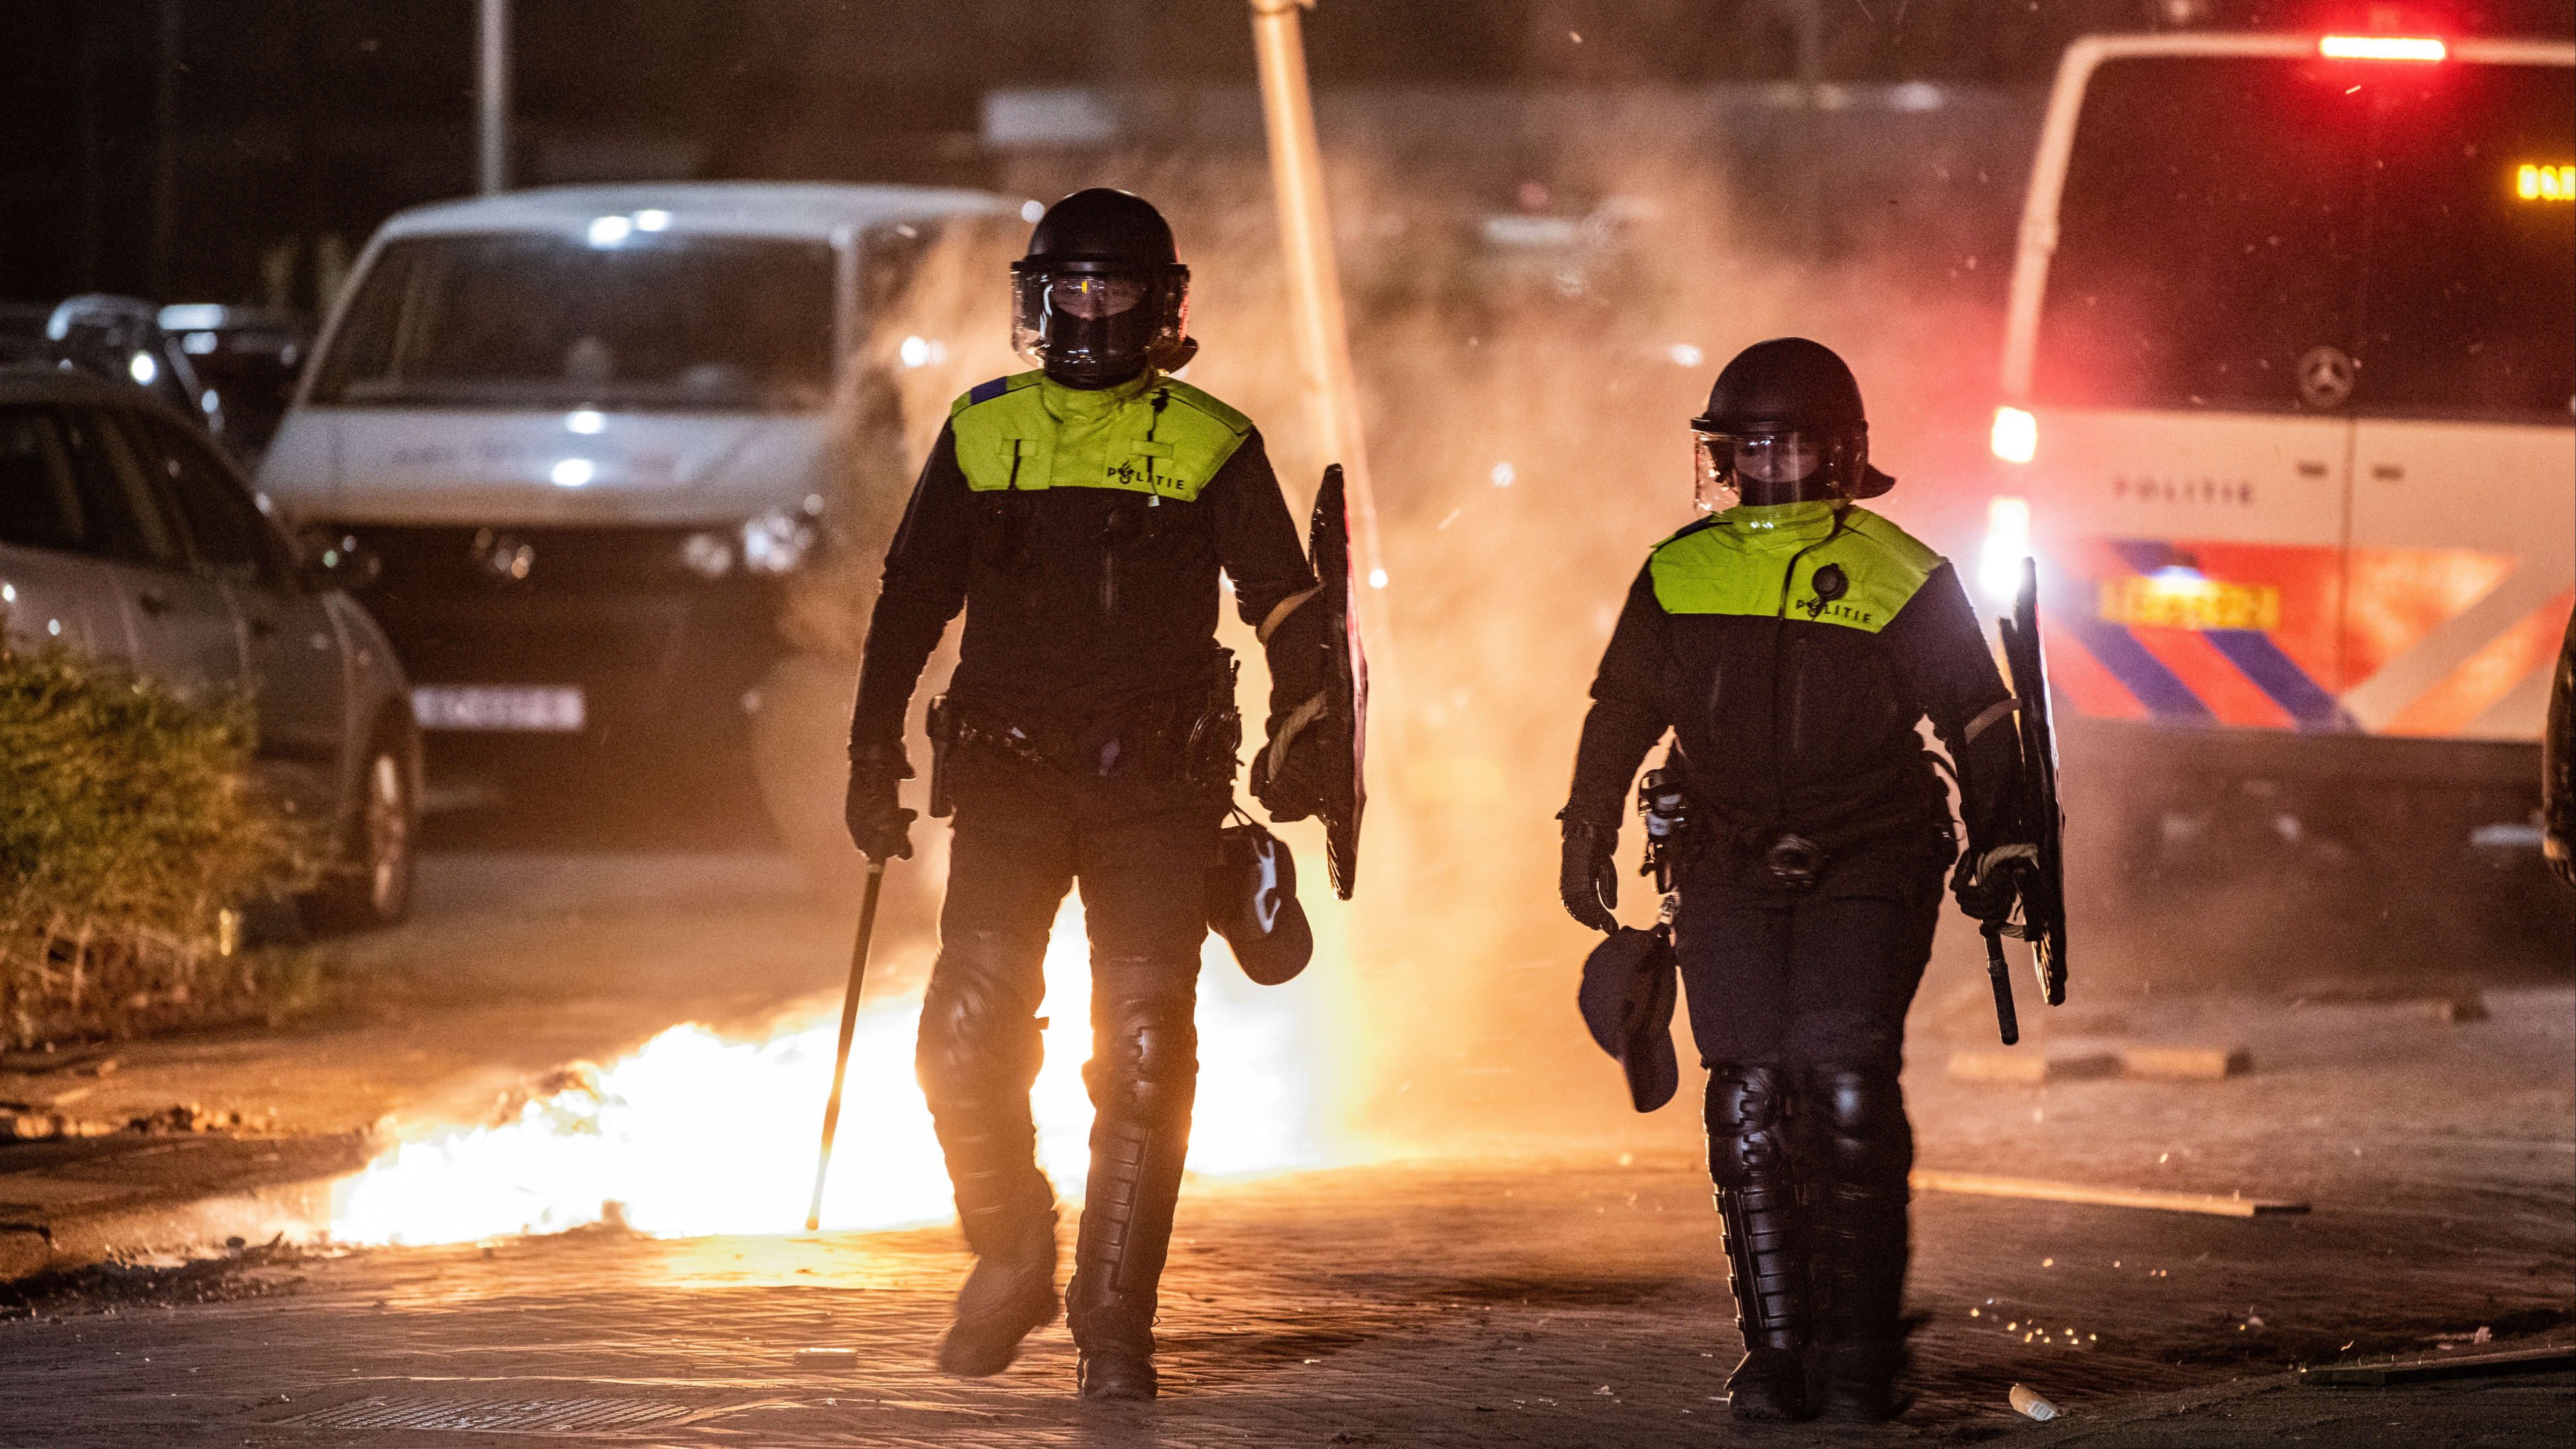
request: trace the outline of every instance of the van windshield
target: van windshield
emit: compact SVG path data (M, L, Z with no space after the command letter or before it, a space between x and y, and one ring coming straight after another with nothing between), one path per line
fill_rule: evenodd
M2576 383L2576 208L2521 197L2520 169L2576 161L2565 121L2576 101L2569 68L2496 64L2358 65L2305 57L2155 57L2106 60L2089 80L2059 209L2059 234L2039 327L2033 398L2060 406L2295 412L2567 422ZM2349 393L2302 391L2302 374L2327 348L2351 360Z
M313 401L366 406L592 406L641 409L805 411L823 406L830 387L834 309L832 251L825 242L708 236L639 237L609 248L547 234L504 233L413 238L389 243L370 266L313 388Z

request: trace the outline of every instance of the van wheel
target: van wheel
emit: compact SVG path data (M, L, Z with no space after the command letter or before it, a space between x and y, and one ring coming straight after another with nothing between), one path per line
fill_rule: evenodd
M416 869L417 761L412 735L398 728L379 728L370 744L361 778L358 806L344 836L334 874L311 899L322 924L328 929L353 930L391 926L409 917Z

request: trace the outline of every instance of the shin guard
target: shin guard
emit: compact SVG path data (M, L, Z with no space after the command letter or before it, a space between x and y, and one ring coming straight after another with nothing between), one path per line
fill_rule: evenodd
M1811 1126L1809 1160L1819 1219L1815 1274L1821 1309L1822 1408L1834 1418L1870 1421L1892 1418L1903 1406L1894 1384L1905 1362L1902 1297L1909 1256L1908 1205L1912 1142L1896 1071L1892 1066L1834 1066L1807 1068L1802 1081L1802 1109Z
M1186 1153L1196 1069L1194 1028L1185 995L1171 1001L1155 998L1107 1004L1094 1059L1085 1068L1086 1083L1095 1106L1090 1168L1077 1237L1075 1273L1068 1292L1068 1322L1084 1355L1151 1356L1159 1277L1164 1268Z
M1811 1326L1806 1237L1788 1141L1789 1090L1785 1071L1775 1067L1722 1063L1711 1069L1705 1106L1710 1162L1739 1321L1747 1346L1795 1351L1804 1346Z

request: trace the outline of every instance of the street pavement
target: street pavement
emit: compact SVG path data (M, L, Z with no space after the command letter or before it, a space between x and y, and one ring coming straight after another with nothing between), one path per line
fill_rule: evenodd
M90 1276L0 1326L3 1444L443 1445L458 1429L552 1443L568 1432L668 1445L1684 1444L1714 1438L1769 1443L1823 1430L1746 1430L1726 1420L1721 1379L1739 1353L1705 1181L1689 1162L1532 1158L1510 1163L1379 1165L1232 1183L1194 1183L1183 1204L1161 1327L1168 1396L1155 1406L1085 1405L1070 1397L1072 1348L1059 1324L1039 1333L1011 1372L983 1382L942 1378L928 1360L963 1262L951 1230L664 1241L601 1229L473 1247L305 1254ZM2503 1443L2576 1424L2576 1400L2562 1378L2443 1390L2278 1390L2275 1378L2291 1360L2335 1358L2334 1344L2429 1353L2497 1322L2566 1333L2567 1278L2469 1273L2497 1235L2470 1230L2443 1247L2425 1227L2334 1207L2304 1219L2247 1220L1927 1194L1917 1197L1917 1404L1898 1425L1833 1433L1872 1442L1967 1442L2006 1434L2093 1446L2283 1440L2399 1400L2439 1400L2429 1421L2490 1436L2366 1441L2335 1431L2311 1442ZM2068 1412L2045 1430L2007 1405L2011 1385L2025 1383ZM2430 1274L2390 1260L2397 1241L2447 1260ZM2155 1397L2196 1388L2204 1397L2176 1407Z
M2283 1377L2293 1366L2385 1354L2438 1356L2576 1339L2576 990L2490 988L2481 1020L2400 1003L2142 996L2027 1017L2031 1051L2072 1056L2129 1042L2244 1046L2254 1071L2214 1081L2058 1080L2020 1088L1952 1078L1949 1052L1993 1041L1974 961L1926 983L1908 1079L1924 1168L2309 1202L2308 1215L2244 1219L1925 1192L1915 1199L1916 1403L1895 1426L1751 1430L1726 1420L1721 1380L1739 1352L1705 1177L1694 1158L1696 1091L1654 1116L1635 1116L1567 1013L1570 964L1509 967L1532 1001L1521 1037L1462 1035L1452 1055L1424 1051L1358 1121L1345 1166L1249 1181L1193 1181L1185 1194L1161 1323L1168 1397L1151 1407L1078 1403L1062 1326L1035 1335L1020 1365L990 1381L944 1379L928 1363L964 1260L951 1229L666 1241L605 1229L460 1247L347 1251L251 1241L201 1257L114 1232L152 1204L339 1160L322 1140L382 1119L470 1121L507 1087L575 1055L604 1059L679 1019L750 1035L829 996L845 928L757 858L606 862L460 858L440 863L429 921L357 947L386 972L390 1009L282 1032L135 1044L80 1104L241 1111L271 1133L0 1148L0 1223L25 1244L92 1237L108 1264L0 1289L0 1445L564 1443L567 1436L667 1445L1661 1444L2014 1440L2092 1448L2282 1442L2376 1445L2550 1442L2576 1426L2567 1374L2389 1389L2315 1390ZM2044 1426L2008 1406L2019 1383L2067 1410Z

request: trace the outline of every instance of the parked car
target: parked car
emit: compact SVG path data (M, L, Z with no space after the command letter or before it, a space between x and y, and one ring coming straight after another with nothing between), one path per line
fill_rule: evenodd
M157 318L161 330L173 338L210 394L220 394L224 446L248 467L254 467L283 418L313 340L313 322L306 314L285 309L212 304L180 304L161 307Z
M234 467L185 416L142 388L58 367L0 367L0 624L12 649L58 643L159 679L195 699L245 693L256 708L259 783L300 815L327 820L340 847L334 869L311 904L336 924L389 924L406 916L411 901L420 759L404 675L388 640L341 585L358 561L338 550L300 558Z
M140 299L107 294L86 294L66 299L49 313L44 331L58 358L105 378L133 381L197 423L212 437L222 440L227 430L220 395L206 386L179 342L160 326L160 309Z

